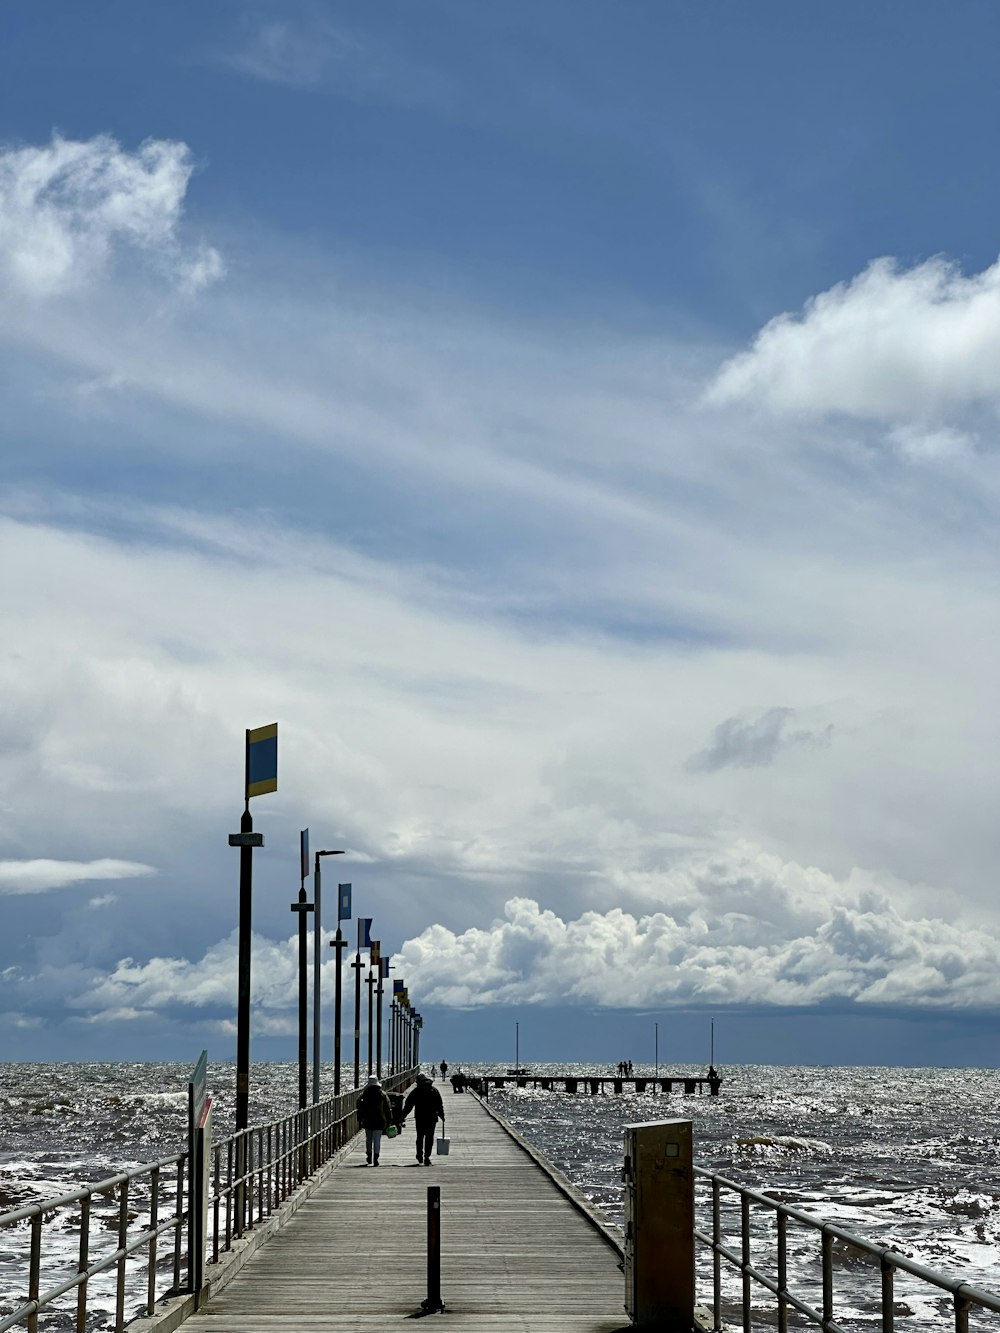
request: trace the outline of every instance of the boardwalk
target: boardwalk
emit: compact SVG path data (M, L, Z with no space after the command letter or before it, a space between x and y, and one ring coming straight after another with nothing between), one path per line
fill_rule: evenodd
M525 1151L473 1096L443 1093L452 1152L427 1169L415 1163L413 1130L409 1123L400 1139L384 1141L379 1169L365 1166L363 1138L284 1228L267 1242L232 1282L182 1326L189 1333L270 1333L281 1328L314 1333L375 1333L416 1314L427 1291L426 1240L427 1186L441 1189L441 1293L447 1311L426 1317L454 1333L610 1333L629 1324L623 1307L624 1281L616 1251L567 1199Z

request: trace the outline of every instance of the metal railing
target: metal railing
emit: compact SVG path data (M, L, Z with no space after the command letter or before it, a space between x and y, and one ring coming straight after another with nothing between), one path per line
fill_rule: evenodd
M272 1214L306 1180L359 1132L356 1109L358 1092L354 1089L268 1124L240 1131L212 1145L208 1205L211 1254L209 1262L218 1263L222 1254L232 1248L232 1244ZM381 1086L389 1092L412 1081L412 1070L384 1077Z
M191 1173L187 1152L138 1166L90 1186L30 1203L0 1216L0 1232L12 1251L19 1235L26 1241L22 1260L13 1264L27 1294L7 1314L0 1313L0 1333L19 1326L31 1333L43 1333L47 1322L82 1333L108 1326L108 1307L113 1297L115 1333L120 1333L131 1319L151 1313L158 1301L192 1290L191 1220L197 1208L208 1210L207 1261L216 1265L233 1244L274 1212L357 1134L356 1089L269 1123L243 1130L212 1144L207 1198L202 1197L203 1182ZM54 1257L55 1245L45 1241L57 1231L64 1255L67 1231L76 1236L74 1261ZM413 1070L383 1078L383 1087L389 1092L412 1081ZM111 1291L103 1285L105 1274L114 1281ZM60 1300L75 1291L75 1302Z
M8 1238L18 1227L28 1232L27 1299L0 1320L0 1331L24 1325L30 1333L37 1333L40 1314L69 1292L76 1291L74 1328L80 1333L87 1329L90 1285L104 1274L114 1271L115 1330L124 1328L129 1260L135 1257L146 1269L145 1302L150 1310L155 1303L157 1274L164 1266L159 1247L161 1237L171 1235L172 1255L166 1258L173 1290L179 1290L187 1218L184 1204L187 1157L184 1153L125 1171L96 1184L24 1206L0 1216L0 1227ZM66 1275L55 1261L44 1267L43 1246L46 1224L64 1231L67 1227L79 1231L75 1269ZM42 1289L43 1274L53 1284ZM113 1238L104 1241L101 1229Z
M722 1318L741 1319L744 1333L753 1330L754 1298L775 1298L771 1310L757 1313L758 1324L787 1333L791 1319L793 1328L814 1325L829 1333L848 1333L848 1325L837 1320L834 1272L847 1265L854 1278L857 1264L869 1264L878 1275L879 1290L863 1320L863 1327L894 1333L898 1312L901 1327L915 1328L912 1312L906 1307L897 1311L896 1274L903 1273L942 1292L942 1306L948 1306L955 1333L968 1333L971 1310L1000 1314L1000 1296L936 1272L896 1251L703 1168L695 1167L696 1243L711 1250L713 1329L729 1328ZM789 1289L789 1225L796 1229L796 1261L802 1264L802 1235L817 1248L805 1261L818 1295ZM739 1273L740 1299L723 1300L723 1262ZM710 1210L710 1229L701 1229L696 1222ZM809 1285L809 1277L802 1277L801 1286Z

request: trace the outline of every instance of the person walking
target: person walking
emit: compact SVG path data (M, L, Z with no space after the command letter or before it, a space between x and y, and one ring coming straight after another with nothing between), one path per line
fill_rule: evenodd
M445 1116L441 1095L428 1074L421 1072L416 1075L416 1083L407 1096L404 1105L404 1118L413 1110L416 1130L416 1158L418 1163L430 1167L436 1122L439 1118L444 1124Z
M382 1133L393 1121L392 1106L377 1077L371 1074L357 1101L357 1109L360 1126L365 1129L366 1141L366 1160L369 1165L378 1166Z
M441 1081L444 1082L446 1078L448 1067L446 1060L441 1060L439 1067L441 1075Z

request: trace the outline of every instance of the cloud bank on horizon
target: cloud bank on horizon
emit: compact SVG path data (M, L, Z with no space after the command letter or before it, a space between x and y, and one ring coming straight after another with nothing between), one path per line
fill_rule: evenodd
M332 217L331 233L307 239L274 214L243 230L234 199L262 189L251 175L211 194L227 145L151 136L147 125L132 133L71 134L0 148L0 340L10 361L0 545L4 612L15 631L0 659L0 897L16 918L0 956L13 1027L151 1025L168 1015L229 1034L235 989L234 870L223 836L238 818L242 728L280 719L280 790L253 807L269 846L257 859L256 1031L294 1032L296 944L287 927L300 827L350 853L339 866L420 1004L887 1005L959 1012L996 1006L997 728L993 663L1000 624L995 555L1000 262L969 272L941 254L914 261L872 257L745 335L720 325L682 336L669 302L638 319L597 270L563 302L521 303L442 238L446 262L399 267L377 243L339 242L327 199L302 194L305 217ZM203 61L205 80L237 79L246 99L334 96L341 117L415 116L428 147L447 131L448 101L384 92L366 50L396 69L403 55L324 19L317 47L308 26L277 15ZM569 92L554 119L592 136ZM545 238L523 243L518 262L545 265Z

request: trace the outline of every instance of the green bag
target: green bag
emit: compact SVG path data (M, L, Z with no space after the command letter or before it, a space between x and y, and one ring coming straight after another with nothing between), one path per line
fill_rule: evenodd
M386 1138L393 1138L398 1134L398 1130L396 1124L390 1124L385 1131Z

